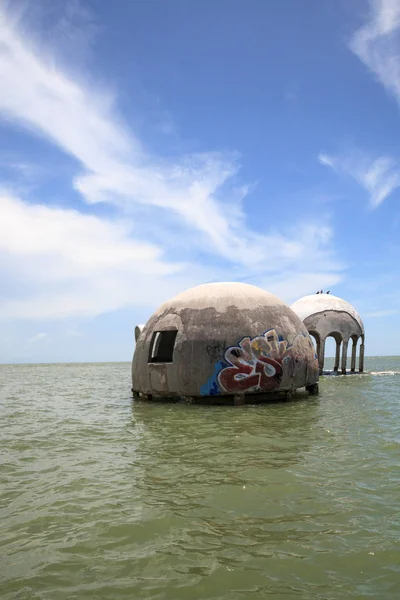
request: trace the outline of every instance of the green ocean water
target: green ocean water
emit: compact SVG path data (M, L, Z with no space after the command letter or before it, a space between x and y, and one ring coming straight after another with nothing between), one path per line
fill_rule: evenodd
M123 599L186 600L266 598L276 600L397 599L400 595L400 357L366 358L366 375L322 377L319 397L299 396L297 401L240 407L212 407L132 402L130 392L130 364L0 365L0 600L118 600Z

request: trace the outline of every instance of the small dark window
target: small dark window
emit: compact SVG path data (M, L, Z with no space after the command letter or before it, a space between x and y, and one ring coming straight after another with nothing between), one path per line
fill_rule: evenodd
M152 338L149 357L149 362L166 363L173 361L173 352L177 334L177 330L169 330L167 331L162 331L154 332Z

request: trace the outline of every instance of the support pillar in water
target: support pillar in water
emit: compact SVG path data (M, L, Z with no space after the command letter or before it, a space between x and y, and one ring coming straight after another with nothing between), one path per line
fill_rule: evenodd
M323 371L324 362L325 354L325 339L321 339L319 344L318 347L318 356L319 370L319 374L321 375Z
M336 350L334 368L334 372L338 372L339 368L340 360L340 355L341 341L337 340L336 341Z
M341 366L342 374L346 374L347 354L348 344L348 340L344 340L343 342L342 355L342 362Z
M356 358L357 340L355 339L353 339L352 351L351 362L351 372L353 373L355 372L356 364Z
M364 369L364 352L365 346L363 341L360 346L359 361L359 372L362 373L363 373Z

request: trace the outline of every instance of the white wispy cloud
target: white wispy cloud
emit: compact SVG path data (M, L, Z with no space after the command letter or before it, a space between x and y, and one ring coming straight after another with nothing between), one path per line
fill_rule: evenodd
M350 42L350 48L375 75L380 82L396 99L400 104L400 65L399 44L400 22L400 4L398 0L371 0L369 17L365 24L355 32Z
M342 277L341 273L332 273L309 271L306 270L295 273L286 273L284 278L274 278L272 281L267 278L261 282L264 287L279 297L284 298L286 302L290 304L303 296L311 294L321 289L327 290L332 289L342 281Z
M251 187L237 183L238 158L235 154L212 152L166 159L148 154L144 144L118 114L115 94L98 87L88 76L78 76L61 67L50 51L34 41L26 29L21 34L21 24L0 7L0 118L50 142L76 160L76 175L72 184L90 206L100 202L113 205L121 216L117 220L57 207L57 198L45 198L46 202L29 203L18 193L3 192L0 196L0 274L10 289L20 289L19 295L7 293L0 302L0 314L6 318L60 318L79 315L94 315L135 304L152 305L190 285L218 278L232 279L232 265L236 274L258 271L267 274L270 285L281 281L287 272L286 282L297 281L305 266L312 264L316 274L335 282L342 266L332 252L332 230L322 217L278 228L269 223L262 234L247 228L242 200ZM190 250L194 248L215 255L230 267L208 270L190 260ZM167 253L182 245L184 260L170 260Z
M350 48L374 75L387 91L400 105L400 0L370 0L370 11L367 20L352 36L349 43ZM321 164L331 167L335 171L349 175L369 193L369 204L372 209L376 208L400 186L400 162L388 156L371 157L357 152L350 152L342 156L331 156L322 152L318 157Z
M190 276L181 276L185 263L170 263L163 260L162 253L157 246L132 239L130 235L131 226L119 221L114 221L83 214L73 210L30 204L4 193L0 197L0 271L6 281L18 282L23 292L20 297L4 298L0 300L0 313L2 318L22 317L35 318L57 318L75 315L94 315L113 310L132 304L147 304L154 296L158 285L161 293L168 293L191 281ZM196 281L199 274L194 269L192 278Z
M136 230L130 222L111 220L81 213L75 210L28 203L6 193L0 193L0 273L3 283L3 289L17 287L20 291L19 296L13 295L0 298L0 318L58 319L73 316L93 316L128 306L156 306L164 299L192 285L215 279L245 278L249 272L245 269L232 273L231 269L212 269L184 261L166 261L160 246L136 240L131 234ZM283 235L277 233L271 246L272 258L254 281L289 300L301 289L310 290L321 285L331 285L340 280L343 267L334 255L330 244L332 232L328 226L318 228L308 225L295 230L295 225L289 233L291 253L278 249ZM313 273L307 270L312 263Z
M74 329L70 329L65 332L66 336L71 337L82 337L82 334L78 331Z
M28 339L27 343L30 344L36 344L36 343L45 341L49 340L49 338L48 334L44 332L40 332Z
M381 309L383 310L378 310L368 311L364 313L364 316L368 318L378 318L396 315L400 313L400 311L396 309Z
M76 176L74 183L76 188L88 202L107 202L119 205L127 212L134 203L149 205L174 212L179 218L208 238L214 249L227 258L231 256L230 247L233 242L242 252L236 253L236 260L245 257L245 250L255 249L261 238L246 230L242 213L237 206L226 210L217 201L215 194L239 169L234 157L213 152L183 157L177 162L171 163L147 154L138 138L129 129L117 113L113 96L105 91L96 90L95 86L72 78L58 68L51 59L38 52L33 43L28 41L0 9L0 79L2 83L2 92L0 96L0 113L9 120L21 124L47 138L75 158L82 166L83 172Z
M114 99L111 95L69 77L41 54L18 31L5 14L0 12L0 38L2 42L0 57L0 77L2 84L0 99L0 113L8 119L20 123L49 139L78 160L84 171L77 175L74 182L76 188L88 202L106 202L116 204L128 212L137 203L172 212L207 240L208 245L227 259L244 263L257 261L262 263L271 250L271 238L248 231L240 203L241 195L237 195L236 202L232 202L234 195L230 192L226 202L221 201L222 189L238 171L238 164L235 156L213 152L181 157L173 163L147 154L142 143L122 121L114 107ZM281 252L292 253L292 244L281 238ZM246 194L246 188L242 186L242 192Z
M346 155L338 156L334 156L323 153L319 154L318 159L321 164L330 167L336 172L351 176L354 180L368 192L369 196L369 204L372 209L376 208L400 186L400 165L393 159L389 157L381 157L372 159L358 152L351 152Z

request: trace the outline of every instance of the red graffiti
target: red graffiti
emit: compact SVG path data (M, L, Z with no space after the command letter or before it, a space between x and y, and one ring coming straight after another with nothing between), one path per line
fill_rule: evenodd
M247 337L243 338L236 347L227 348L224 358L231 365L225 368L218 374L218 381L221 388L228 393L234 393L248 391L261 391L270 392L276 390L279 386L283 376L282 360L285 355L287 347L287 341L280 341L275 330L271 330L262 335L251 339Z

